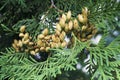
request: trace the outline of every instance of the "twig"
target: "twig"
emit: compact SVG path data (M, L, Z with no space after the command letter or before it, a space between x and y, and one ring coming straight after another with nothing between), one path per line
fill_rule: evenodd
M53 0L51 0L51 7L50 5L49 10L47 10L45 14L44 15L44 16L41 20L44 22L46 16L49 12L51 8L54 8L60 12L64 12L63 11L56 7Z
M51 0L51 7L52 7L56 9L60 12L62 12L62 10L61 10L55 6L54 2L55 1Z

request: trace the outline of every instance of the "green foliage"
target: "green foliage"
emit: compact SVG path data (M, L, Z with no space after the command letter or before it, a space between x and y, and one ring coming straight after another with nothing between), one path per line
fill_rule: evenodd
M108 45L106 47L104 43L103 45L104 41L104 36L101 40L103 41L99 41L101 42L95 47L89 47L90 53L90 58L89 62L88 62L90 66L88 67L92 67L93 70L90 70L90 72L94 72L93 77L92 75L92 80L95 78L98 78L98 80L114 80L118 79L119 80L120 74L119 75L120 71L119 69L120 63L119 65L120 61L120 60L116 59L116 56L118 56L120 52L120 44L119 46L120 40L120 36L118 37Z
M120 35L109 44L107 44L106 37L108 34L109 36L109 31L113 31L116 27L118 25L119 27L120 22L115 20L115 17L120 17L120 3L116 0L67 0L69 1L63 0L53 0L54 4L51 3L52 0L44 0L46 1L40 0L0 0L0 43L0 52L1 50L0 59L0 80L4 79L13 80L30 80L34 79L39 80L54 80L55 76L56 78L59 73L61 75L63 71L69 71L76 70L75 65L79 62L83 62L80 64L84 65L88 65L88 72L91 78L91 80L120 80L120 44ZM30 34L33 38L34 41L36 39L36 35L40 34L43 29L47 27L51 30L51 33L53 33L53 27L55 22L57 22L57 18L63 13L69 11L67 10L71 10L72 14L73 17L77 16L81 11L82 7L87 7L90 12L89 19L90 22L94 24L99 31L98 33L102 33L103 34L102 38L98 44L91 47L92 43L90 41L86 42L81 42L74 37L75 38L75 42L73 47L71 48L59 49L51 49L51 54L47 59L46 61L41 62L37 62L31 55L24 52L19 53L15 52L15 51L11 46L12 43L14 38L18 37L19 29L22 25L26 25L27 29L26 29ZM85 63L82 61L86 58L81 56L86 54L83 52L84 48L88 49L90 53L90 59ZM50 7L53 6L55 7Z
M76 40L76 42L73 48L71 49L62 49L64 50L58 49L52 49L51 52L52 50L51 56L46 61L42 62L38 62L36 61L30 57L28 59L28 54L24 53L15 53L13 49L11 48L7 49L7 52L6 53L2 53L2 57L1 55L0 60L1 72L0 70L1 75L1 79L4 79L8 77L10 79L14 78L16 80L21 79L19 80L24 79L28 80L31 79L42 80L49 79L53 77L56 77L57 74L61 74L63 72L61 72L62 70L66 71L71 70L75 70L75 67L72 65L74 65L78 62L77 61L76 55L85 47L85 43L82 43ZM77 48L80 47L81 49Z

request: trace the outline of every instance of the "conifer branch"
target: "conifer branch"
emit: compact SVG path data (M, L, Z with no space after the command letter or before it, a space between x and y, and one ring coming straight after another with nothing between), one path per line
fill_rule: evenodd
M115 23L113 22L115 17L119 16L120 10L120 6L119 2L116 1L118 0L95 0L97 1L91 0L87 1L83 0L47 0L43 2L43 0L30 0L28 3L27 0L0 0L0 5L1 5L0 9L1 13L0 22L1 26L2 30L0 30L0 36L2 32L2 35L6 34L7 32L15 34L18 34L19 32L20 27L24 25L26 26L26 31L21 33L25 34L26 32L30 33L30 37L27 39L29 39L35 43L32 47L29 51L25 53L25 49L24 48L30 47L32 46L25 45L25 44L21 47L17 44L14 45L18 48L16 50L12 48L11 48L11 44L13 44L8 41L12 40L13 41L11 37L7 37L10 35L6 35L7 39L5 39L3 35L0 39L0 41L3 40L3 45L0 45L0 47L5 49L0 53L0 80L8 79L11 80L31 80L29 79L35 80L33 79L40 80L47 80L45 79L53 80L53 78L59 79L55 77L59 74L62 75L63 71L67 71L76 70L76 65L79 61L80 62L82 66L87 65L88 65L87 69L89 70L89 75L91 75L91 79L94 80L94 79L101 80L120 80L120 68L119 70L120 64L120 55L119 57L120 51L120 36L119 36L111 42L112 43L107 44L106 37L107 37L106 33L111 30L115 29ZM80 27L75 30L73 35L71 34L72 30L68 32L66 37L70 39L71 39L72 36L74 41L70 40L70 45L72 44L72 46L67 46L58 48L49 48L50 54L45 61L37 61L36 58L37 54L41 53L39 57L43 58L47 57L42 54L40 50L35 52L35 54L36 55L29 54L31 49L35 51L36 45L38 40L37 35L42 33L42 30L46 28L50 29L51 30L46 33L52 32L48 35L54 34L54 30L57 29L61 32L61 30L68 30L63 25L60 30L59 25L55 28L50 25L57 21L56 19L59 15L60 17L59 13L63 13L61 17L61 21L58 21L58 24L60 23L62 26L65 19L65 24L66 26L69 21L73 21L74 19L78 20L78 16L75 15L79 13L79 20L84 23L77 23ZM88 41L84 41L87 35L87 40L89 37L92 38L90 34L94 33L96 28L92 28L97 26L97 29L103 31L108 31L103 33L102 38L99 42L98 44L94 45L91 43L90 38ZM85 21L87 21L87 19L83 20L85 16L85 14L81 14L81 13L85 13L84 9L83 9L79 9L84 7L87 6L85 9L87 12L87 7L90 13L88 16L90 23L94 23L91 28L89 25L83 27ZM84 64L83 60L87 59L86 58L82 57L86 55L90 55L90 59L86 62ZM66 16L68 13L63 12L66 11L71 9L72 13L72 16L70 12L66 19ZM15 35L15 39L16 39L16 37L21 38L17 41L22 41L21 37L19 37ZM88 50L88 54L84 54L86 49ZM44 41L49 41L42 38L41 40ZM67 19L68 17L72 17L71 20ZM19 47L20 52L16 52ZM10 46L10 48L9 46L6 50L6 45ZM7 40L9 43L7 44L5 41ZM71 29L70 25L68 29ZM65 79L61 79L59 80L63 80ZM30 19L33 18L35 19ZM99 30L98 33L99 35Z

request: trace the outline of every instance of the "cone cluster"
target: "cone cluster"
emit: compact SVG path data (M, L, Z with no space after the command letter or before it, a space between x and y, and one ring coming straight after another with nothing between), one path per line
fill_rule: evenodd
M15 47L16 52L28 52L34 49L34 47L35 43L32 41L32 37L30 36L28 32L25 32L25 28L27 28L25 26L21 26L19 36L21 39L19 40L14 39L14 41L12 45L14 49Z
M67 46L67 43L64 39L66 35L64 31L60 32L57 28L55 31L55 34L51 34L50 36L48 28L44 29L41 34L40 33L37 37L37 40L36 41L32 41L32 37L30 36L28 32L25 32L25 28L27 28L25 26L21 26L19 36L21 39L19 40L14 39L14 41L12 45L15 50L17 51L15 52L26 52L31 54L34 55L39 52L48 52L50 48L58 48L62 47L63 48Z
M23 51L33 54L31 55L35 55L38 52L49 52L49 49L52 48L61 48L59 47L63 48L67 47L69 43L68 44L65 40L65 37L69 34L71 34L73 32L77 38L81 41L86 41L90 39L96 34L97 30L92 23L91 25L89 21L88 22L88 17L89 13L88 9L86 7L82 9L82 13L80 14L78 14L77 18L73 18L71 13L71 11L66 12L68 13L63 13L61 17L60 18L58 23L56 23L56 28L54 30L55 33L51 34L50 35L49 30L50 29L46 28L40 33L42 34L37 35L36 40L37 41L32 41L32 37L30 37L29 33L25 31L26 26L21 26L19 36L21 39L22 40L17 40L15 39L13 44L12 45L15 49L18 52ZM70 42L73 42L73 40L72 38Z
M83 25L81 30L75 33L75 35L80 41L84 42L91 39L97 32L97 29L92 25Z
M72 15L71 12L72 11L68 11L66 14L62 14L62 15L59 21L56 25L56 29L58 29L60 31L64 31L66 34L71 33L73 32L78 39L83 42L89 40L90 39L96 34L97 30L94 26L95 25L90 24L89 20L88 22L88 17L89 13L88 9L86 7L82 9L82 13L80 14L78 14L77 18L74 18L70 15Z
M49 30L47 28L43 30L41 34L38 35L37 40L37 45L40 49L40 51L46 51L47 53L48 49L53 48L58 48L62 47L63 48L67 46L67 42L64 40L66 35L66 34L63 30L62 32L57 29L55 29L55 33L53 34L49 34Z
M58 23L56 23L56 29L60 30L58 31L63 31L67 33L65 34L71 33L71 31L78 30L79 26L78 20L77 19L73 19L71 16L71 11L69 11L65 14L62 14L62 15Z
M78 19L78 20L81 25L79 25L80 29L76 32L74 32L75 36L81 41L83 42L88 40L92 38L97 32L97 30L93 24L90 24L89 20L88 22L88 17L89 13L88 9L86 7L82 9L82 13L80 15L79 13L77 17Z

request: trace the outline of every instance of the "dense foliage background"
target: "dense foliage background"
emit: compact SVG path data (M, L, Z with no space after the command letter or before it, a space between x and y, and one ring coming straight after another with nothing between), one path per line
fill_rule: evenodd
M56 79L57 80L90 80L90 78L93 80L120 80L120 69L119 71L120 63L120 56L119 58L120 50L120 46L117 44L120 44L120 35L119 37L120 31L120 4L119 0L43 0L0 0L0 50L3 54L0 55L0 72L1 80L4 79L10 79L14 80L19 79L24 79L24 75L26 74L25 79L27 79L31 78L40 80L45 79L52 80ZM90 47L86 46L88 42L78 42L78 44L73 51L73 53L69 54L70 52L72 50L66 50L60 51L59 49L55 51L56 53L65 52L67 56L63 55L57 55L57 54L51 57L60 59L61 61L61 65L65 61L61 59L64 58L65 60L70 55L76 56L74 57L70 58L77 61L73 66L72 64L72 63L68 61L68 63L66 60L66 64L70 64L70 68L66 67L69 69L64 69L65 67L60 67L61 72L60 70L59 76L57 72L53 71L60 65L56 65L56 67L51 68L51 71L47 66L48 72L52 74L51 75L46 75L47 78L41 78L45 76L44 75L39 77L40 73L34 75L34 77L27 73L30 69L32 74L39 69L44 69L37 66L46 65L46 61L42 63L38 62L33 63L25 59L26 55L22 55L22 57L14 55L9 55L10 51L15 51L10 49L9 49L15 38L18 38L19 29L22 25L26 25L27 27L27 31L31 33L31 37L36 35L42 30L47 27L52 30L54 25L53 23L55 23L59 20L57 18L61 16L61 14L71 10L73 18L74 17L75 17L80 13L81 13L83 7L87 7L90 12L89 19L90 22L95 25L95 26L98 30L98 32L94 38L98 36L99 35L103 36L102 40L97 45L99 46L89 48ZM88 73L83 71L84 67L88 64L89 64L88 69ZM18 64L20 59L23 63L20 65L26 65L28 66L21 67ZM48 65L54 63L54 59L50 58L51 62L48 61ZM34 70L33 66L28 69L29 65L34 65L34 64L38 64ZM86 60L88 56L90 56L88 62L84 62L84 60ZM22 68L23 68L27 71L26 72L22 73ZM13 70L9 71L13 67L19 71ZM88 47L89 51L85 50L85 47ZM76 65L78 65L82 68L76 68ZM5 75L7 72L8 70L8 75ZM73 67L77 70L75 70L71 67ZM18 75L22 75L19 78ZM2 55L4 54L9 54L7 55ZM16 71L15 73L12 71ZM61 58L59 57L62 56L62 58ZM44 70L43 73L45 73ZM75 58L77 57L78 59ZM47 70L46 73L47 74Z

